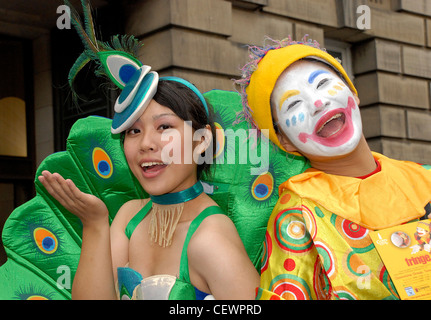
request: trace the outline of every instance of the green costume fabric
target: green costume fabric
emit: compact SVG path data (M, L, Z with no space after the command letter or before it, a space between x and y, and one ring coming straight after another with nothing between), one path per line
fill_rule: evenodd
M240 97L236 92L213 90L203 94L215 111L215 120L219 129L217 141L219 147L213 166L213 174L201 178L206 183L205 192L210 195L234 222L251 260L258 270L268 218L278 198L277 186L292 176L302 172L310 166L302 157L286 158L286 154L276 147L268 144L268 155L262 157L261 163L252 162L248 156L250 152L260 153L268 143L267 139L256 140L244 134L249 128L245 121L234 125L236 114L242 110ZM82 229L81 222L51 197L36 178L35 183L36 195L33 199L14 210L6 221L2 234L2 238L8 259L0 268L0 299L70 299L72 283L79 260L81 244ZM47 157L40 165L36 173L37 178L43 170L60 173L63 177L72 179L81 191L96 195L104 201L108 208L111 221L122 204L132 199L147 198L148 196L129 170L121 145L120 136L110 133L112 120L93 116L77 121L72 128L68 138L66 151L55 153ZM251 174L251 169L255 169L255 174Z

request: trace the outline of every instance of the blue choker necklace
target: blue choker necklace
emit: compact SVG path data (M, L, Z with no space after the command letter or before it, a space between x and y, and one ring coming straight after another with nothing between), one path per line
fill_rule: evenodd
M169 193L157 196L150 195L152 202L162 205L170 205L182 203L189 201L195 198L200 195L203 191L203 187L200 181L193 185L193 186L187 189L174 193Z

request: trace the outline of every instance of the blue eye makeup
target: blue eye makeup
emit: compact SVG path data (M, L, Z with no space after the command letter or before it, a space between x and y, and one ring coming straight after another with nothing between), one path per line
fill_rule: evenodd
M311 84L312 84L317 77L322 74L330 74L329 71L325 70L317 70L313 72L312 72L309 77L308 79L308 83Z

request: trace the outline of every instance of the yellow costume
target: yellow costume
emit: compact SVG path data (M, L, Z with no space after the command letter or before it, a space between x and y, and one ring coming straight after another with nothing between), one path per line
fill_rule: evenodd
M261 262L261 283L257 293L257 299L398 299L398 295L386 269L370 238L370 230L378 230L406 223L429 214L426 210L431 200L431 172L416 163L393 160L377 153L372 153L379 169L370 176L359 178L328 174L313 168L291 178L279 186L279 199L269 219ZM357 91L341 64L319 47L318 43L309 40L293 41L289 38L279 41L273 41L264 47L249 47L250 61L244 66L241 79L236 82L242 87L243 114L253 127L259 128L276 145L287 152L279 138L280 133L287 135L290 125L282 126L274 122L274 107L277 103L272 102L274 90L283 73L294 63L303 59L318 61L328 65L349 88L353 95L357 95ZM303 97L296 102L307 104L310 116L319 108L316 104L321 97L328 98L315 87L304 90ZM287 84L286 76L280 84L287 93L294 91ZM301 157L301 149L290 141L297 151L288 152ZM284 107L284 112L289 113L289 107ZM327 109L334 108L328 104Z
M280 196L269 220L267 230L261 269L261 285L256 296L259 299L397 299L398 295L382 262L369 236L369 230L377 230L405 223L422 217L425 213L424 207L431 201L431 172L414 163L389 159L377 153L373 153L375 160L379 162L381 170L365 179L332 175L313 169L291 178L279 187Z

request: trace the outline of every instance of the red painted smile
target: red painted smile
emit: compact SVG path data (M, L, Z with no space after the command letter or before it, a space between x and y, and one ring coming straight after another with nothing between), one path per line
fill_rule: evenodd
M312 134L304 133L300 133L298 137L302 143L306 143L308 139L310 139L318 143L328 147L337 147L343 145L351 139L354 133L352 118L352 110L356 108L356 105L353 98L349 96L347 104L347 108L340 108L332 110L324 114L318 121Z

